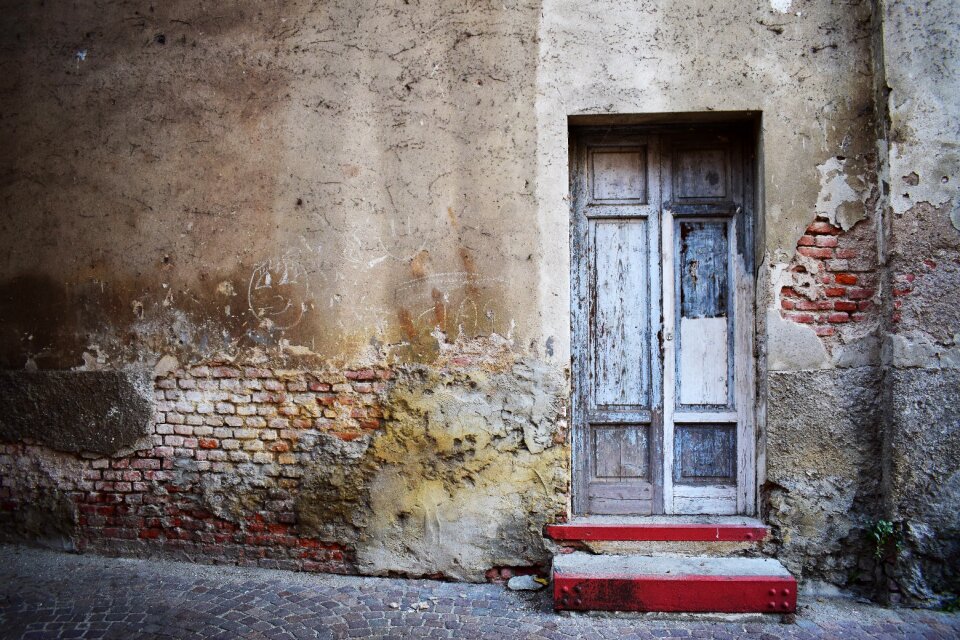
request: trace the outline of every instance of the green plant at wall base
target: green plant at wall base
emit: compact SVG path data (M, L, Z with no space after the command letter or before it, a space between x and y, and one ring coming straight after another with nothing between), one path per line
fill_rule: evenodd
M883 557L890 542L895 539L894 524L890 521L881 519L875 522L868 530L868 534L873 541L875 547L874 554L878 559ZM899 549L899 542L896 547Z

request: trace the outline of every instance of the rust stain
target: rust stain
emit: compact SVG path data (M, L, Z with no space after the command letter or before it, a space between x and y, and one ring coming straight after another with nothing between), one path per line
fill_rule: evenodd
M416 278L421 278L426 276L430 257L428 250L421 250L410 262L411 273Z
M445 328L446 318L446 308L444 300L444 295L438 288L433 288L431 294L434 304L434 318L437 325Z
M468 299L477 299L479 292L476 280L477 268L474 259L469 250L465 247L460 247L459 254L464 270L468 275L467 282L465 288L465 292Z
M459 224L456 215L452 207L447 207L447 214L449 221L451 225L454 229L459 229Z
M412 317L408 309L402 307L398 309L398 319L402 330L407 339L412 342L416 341L418 334Z

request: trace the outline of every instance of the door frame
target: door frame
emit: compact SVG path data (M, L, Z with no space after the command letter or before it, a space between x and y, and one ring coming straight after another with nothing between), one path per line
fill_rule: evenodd
M588 514L587 484L591 462L587 422L589 387L589 336L585 334L588 321L577 321L579 314L590 313L577 301L584 300L587 273L578 255L585 250L585 218L577 215L581 185L587 184L578 173L586 166L587 140L616 147L652 140L650 170L650 205L659 207L658 252L650 251L650 295L660 297L661 316L650 318L652 348L659 349L659 357L651 359L651 371L650 474L661 474L662 484L654 483L654 513L670 514L673 510L673 450L664 451L663 442L672 441L675 358L672 341L674 287L662 286L664 273L673 273L674 217L666 199L670 189L660 171L660 153L672 153L672 149L660 149L657 143L661 134L669 134L673 140L690 135L728 135L740 140L730 166L741 175L742 192L736 196L738 210L729 243L733 296L734 395L737 426L736 514L753 515L757 512L758 484L762 451L757 442L762 430L757 422L763 408L757 384L756 252L758 148L757 121L638 125L582 125L569 128L569 153L570 205L569 210L570 256L572 397L571 402L571 495L572 516ZM708 487L695 499L702 500L708 513L711 508ZM658 394L659 406L652 396Z

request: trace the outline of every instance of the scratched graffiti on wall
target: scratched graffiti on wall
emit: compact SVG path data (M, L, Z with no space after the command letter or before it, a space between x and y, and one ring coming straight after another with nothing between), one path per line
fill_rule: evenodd
M295 254L287 254L282 256L264 261L256 265L249 280L247 297L249 310L259 321L260 327L268 330L289 329L299 324L311 307L309 273L302 260Z

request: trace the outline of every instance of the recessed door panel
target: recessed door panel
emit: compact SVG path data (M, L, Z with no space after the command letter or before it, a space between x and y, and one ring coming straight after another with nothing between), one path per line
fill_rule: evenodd
M722 484L727 485L736 483L736 430L734 424L683 424L676 427L674 441L674 482L678 484Z
M596 479L649 479L649 426L621 425L593 426L594 442L594 467Z
M594 405L599 408L648 407L650 374L649 297L649 251L647 221L642 218L625 220L618 219L593 222L593 315L590 352L594 361L593 380Z

